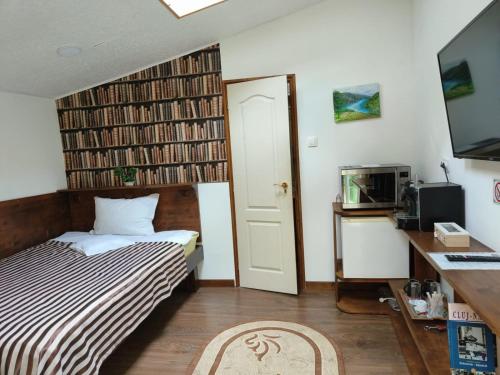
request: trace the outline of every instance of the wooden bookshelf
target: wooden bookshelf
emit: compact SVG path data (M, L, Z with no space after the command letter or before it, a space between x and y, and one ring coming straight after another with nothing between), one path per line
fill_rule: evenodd
M227 181L227 157L223 110L221 67L219 46L216 45L101 85L57 100L57 106L69 189L120 187L122 183L112 172L117 166L138 168L137 184L143 186Z

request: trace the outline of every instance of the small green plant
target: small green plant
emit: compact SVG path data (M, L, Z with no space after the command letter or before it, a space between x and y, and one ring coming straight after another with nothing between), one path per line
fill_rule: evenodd
M116 175L117 176L125 183L135 182L135 180L137 172L137 168L129 167L118 167L114 169L115 176Z

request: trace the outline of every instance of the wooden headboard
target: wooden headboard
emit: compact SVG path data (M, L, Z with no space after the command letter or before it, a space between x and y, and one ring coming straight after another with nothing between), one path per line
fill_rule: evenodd
M95 216L95 210L94 197L113 198L133 198L156 193L160 194L160 197L156 212L154 223L155 230L159 231L180 229L193 230L199 232L201 237L201 226L197 194L192 185L174 185L163 187L140 187L118 188L108 188L92 190L70 191L63 193L68 195L69 201L72 230L79 231L90 231L93 227Z
M198 231L201 239L201 226L197 194L192 185L174 185L165 187L142 187L114 188L74 191L66 191L0 202L0 258L4 258L27 248L44 242L68 231L88 231L92 229L95 217L94 197L123 198L131 198L159 193L160 197L155 216L154 225L156 231L182 229Z
M58 193L42 195L5 201L0 202L0 258L6 257L32 246L58 236L70 229L70 219L69 206L66 197Z

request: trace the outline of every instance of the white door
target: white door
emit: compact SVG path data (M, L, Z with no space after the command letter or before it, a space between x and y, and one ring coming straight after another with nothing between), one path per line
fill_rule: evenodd
M297 275L294 226L288 103L287 76L281 76L227 85L227 89L233 173L240 283L244 287L287 293L297 294Z

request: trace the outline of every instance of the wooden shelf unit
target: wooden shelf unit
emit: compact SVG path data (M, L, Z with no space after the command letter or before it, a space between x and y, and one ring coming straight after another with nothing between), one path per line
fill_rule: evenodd
M500 271L487 271L473 270L469 271L455 270L442 270L435 264L430 255L434 252L489 252L494 251L473 238L469 248L452 248L444 246L438 239L434 238L434 232L407 231L403 230L409 241L410 261L411 267L410 276L422 281L428 278L439 280L441 276L446 279L455 292L455 301L465 301L481 317L496 334L500 333L500 305L498 297L500 293ZM390 315L398 338L412 374L433 374L442 375L450 373L450 360L448 346L448 337L446 332L429 332L424 329L425 325L443 324L442 320L429 321L423 320L413 320L405 307L398 290L403 288L407 280L395 279L388 279L388 283L401 308L401 313L391 312ZM387 210L377 210L343 211L339 204L334 204L334 214L342 216L386 216L393 220L393 211ZM348 304L343 301L347 296L343 296L341 300L337 302L337 306L341 309ZM342 277L341 268L338 267L341 282L351 281ZM357 307L362 305L366 301L360 300ZM366 280L352 280L361 283ZM341 267L341 263L337 260L336 264Z
M402 230L409 240L410 262L410 276L421 281L428 278L439 280L442 276L454 290L455 302L466 302L492 330L496 335L500 335L500 305L497 300L500 293L500 271L492 270L443 270L434 262L430 254L437 252L492 252L492 249L471 237L470 246L466 248L459 248L447 247L434 237L433 232L423 232L415 230ZM447 337L447 332L425 331L424 326L444 323L438 320L432 322L423 320L412 320L397 290L403 288L407 280L389 279L388 283L401 308L401 313L391 312L390 314L396 334L402 346L411 374L435 374L439 375L450 374L450 362ZM393 220L393 212L389 210L374 210L344 211L339 204L334 203L334 216L386 216ZM357 312L367 301L358 299L356 307ZM343 296L341 301L337 301L337 306L342 310L347 303L343 302ZM500 339L497 338L497 357L500 352ZM336 283L337 290L342 283Z
M370 278L350 278L344 277L342 258L339 257L337 246L337 217L368 217L387 216L393 212L392 210L382 209L349 210L344 210L341 203L334 203L332 204L333 210L333 222L334 244L334 260L336 280L335 285L335 291L337 307L344 312L353 312L345 309L346 303L342 303L341 299L345 298L349 299L350 297L342 293L343 289L343 284L386 284L389 280L378 278L374 279Z
M424 362L407 326L403 316L400 312L393 311L391 310L389 314L392 324L402 352L405 358L410 375L430 375L426 368Z
M455 302L465 302L473 309L498 337L500 333L500 306L498 298L500 294L500 270L443 270L434 262L430 254L437 252L493 252L494 250L471 237L470 246L466 248L447 247L434 237L433 232L409 231L404 231L410 242L410 254L413 262L411 277L420 280L427 278L439 279L444 278L453 289ZM425 332L423 327L429 323L424 321L415 321L410 318L408 313L402 307L402 314L405 318L405 322L425 364L428 369L432 368L431 374L450 374L448 345L446 332L438 333ZM402 287L401 283L390 282L391 288L393 289ZM497 337L497 356L500 351L500 341Z
M450 375L450 360L448 346L448 342L446 333L439 333L432 331L427 331L423 328L427 325L434 325L432 321L413 320L405 307L398 290L404 287L406 280L390 280L389 285L400 306L402 315L407 328L416 346L426 368L429 374L444 375Z
M220 182L228 180L226 142L223 109L221 66L219 46L215 45L78 93L56 100L69 190L96 188L118 187L124 185L112 172L118 166L139 168L136 181L139 186L180 184L204 182Z

